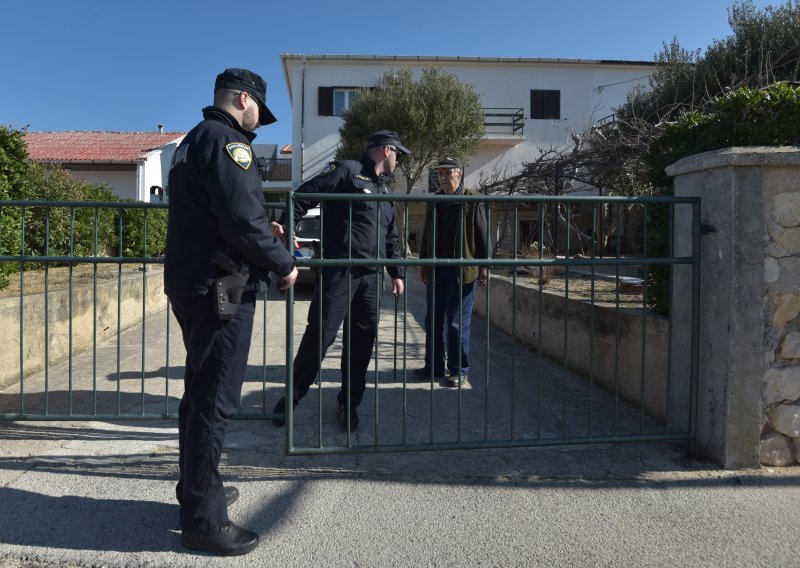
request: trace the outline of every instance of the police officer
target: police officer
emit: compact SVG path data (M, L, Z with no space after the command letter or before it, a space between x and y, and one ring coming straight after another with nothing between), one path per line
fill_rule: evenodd
M266 84L260 76L246 69L227 69L216 77L213 106L203 109L204 120L189 132L174 153L169 176L169 212L164 273L165 289L182 332L187 353L183 395L179 409L180 479L177 486L183 546L224 555L243 555L258 546L258 535L229 521L226 506L239 495L235 488L224 488L218 468L227 422L237 408L250 346L256 293L268 287L268 270L278 275L280 290L292 286L297 275L293 257L274 235L264 216L260 177L251 146L256 128L276 121L266 104Z
M308 313L307 325L294 361L294 405L306 395L321 367L321 359L334 340L344 320L346 326L341 363L342 386L338 396L338 421L344 429L356 430L359 422L357 408L363 397L366 385L366 373L376 337L377 321L377 301L380 285L376 267L358 266L353 268L326 267L322 269ZM298 188L295 193L337 193L353 195L353 199L346 201L324 201L322 207L322 257L326 259L352 259L400 258L394 208L392 202L359 200L360 195L388 193L387 184L391 179L400 155L410 155L410 151L402 145L397 134L385 129L367 138L367 148L359 161L333 161L321 173ZM388 267L393 293L398 296L403 294L404 282L399 267ZM296 201L293 222L298 222L309 209L319 204L311 201ZM286 400L282 397L274 407L275 414L285 413ZM284 418L273 419L277 427L284 424ZM286 230L284 226L275 230Z

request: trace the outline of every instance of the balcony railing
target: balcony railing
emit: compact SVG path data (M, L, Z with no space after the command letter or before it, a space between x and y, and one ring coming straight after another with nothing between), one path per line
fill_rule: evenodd
M274 182L291 181L292 175L292 162L291 158L271 158L269 159L259 159L259 169L261 170L262 180L270 182Z
M524 108L483 108L485 119L485 134L522 136L524 133Z

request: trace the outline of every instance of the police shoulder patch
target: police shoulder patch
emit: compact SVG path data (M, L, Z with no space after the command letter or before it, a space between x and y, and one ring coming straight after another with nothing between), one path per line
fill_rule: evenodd
M253 160L251 147L244 143L236 143L230 143L225 146L225 148L230 158L239 166L243 169L247 171Z

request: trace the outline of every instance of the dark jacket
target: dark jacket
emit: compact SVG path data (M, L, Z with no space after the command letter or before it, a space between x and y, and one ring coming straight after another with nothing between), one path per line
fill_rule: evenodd
M359 161L351 160L331 162L321 173L303 184L295 191L295 195L306 193L333 193L354 194L353 199L346 201L324 201L322 205L322 259L400 258L400 253L395 218L394 204L388 200L379 202L359 200L358 195L377 194L389 194L387 184L392 176L375 176L375 161L364 154ZM296 225L309 209L318 205L318 201L305 201L297 199L295 204L294 221ZM402 270L398 267L386 267L392 278L402 277ZM284 214L280 223L286 223ZM350 210L352 206L352 224Z
M285 277L294 267L294 258L273 235L264 213L260 174L250 144L255 137L254 133L244 130L230 114L214 106L203 109L204 120L188 133L173 155L168 181L169 213L165 259L164 286L167 295L178 297L205 294L215 277L222 275L210 260L216 251L226 252L236 263L245 262L250 267L252 289L263 290L268 280L268 270Z
M488 259L488 237L485 204L478 202L465 202L461 204L455 202L428 203L425 222L423 229L420 248L420 258L434 258L434 237L431 233L433 224L433 212L435 207L437 215L436 224L437 234L435 235L437 258L472 259ZM462 266L461 283L468 284L476 280L478 276L478 266ZM459 221L461 217L459 210L463 205L463 258L461 249L462 243L459 233ZM462 184L454 195L481 195L477 192L464 189ZM426 265L423 270L427 280L431 279L432 267ZM441 188L435 195L445 195Z

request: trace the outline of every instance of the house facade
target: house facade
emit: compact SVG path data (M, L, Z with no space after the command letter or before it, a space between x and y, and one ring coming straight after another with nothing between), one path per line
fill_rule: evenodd
M613 108L624 103L628 91L638 85L646 86L649 75L656 69L651 62L572 59L547 59L416 56L317 55L283 54L281 58L292 109L292 188L318 173L332 159L339 142L338 130L342 123L340 115L349 105L358 87L376 87L385 71L409 68L417 78L426 67L435 66L457 76L460 81L471 84L480 96L485 115L486 132L476 154L465 167L465 185L475 187L484 178L503 172L512 175L519 172L523 162L532 161L538 156L540 148L569 147L573 144L571 134L580 132L613 114ZM428 181L424 178L414 192L428 191Z
M145 132L67 131L57 132L26 132L25 137L29 157L36 162L56 164L68 171L72 177L94 184L108 184L116 195L121 198L145 202L160 201L166 198L163 189L166 185L170 162L173 154L186 133Z

